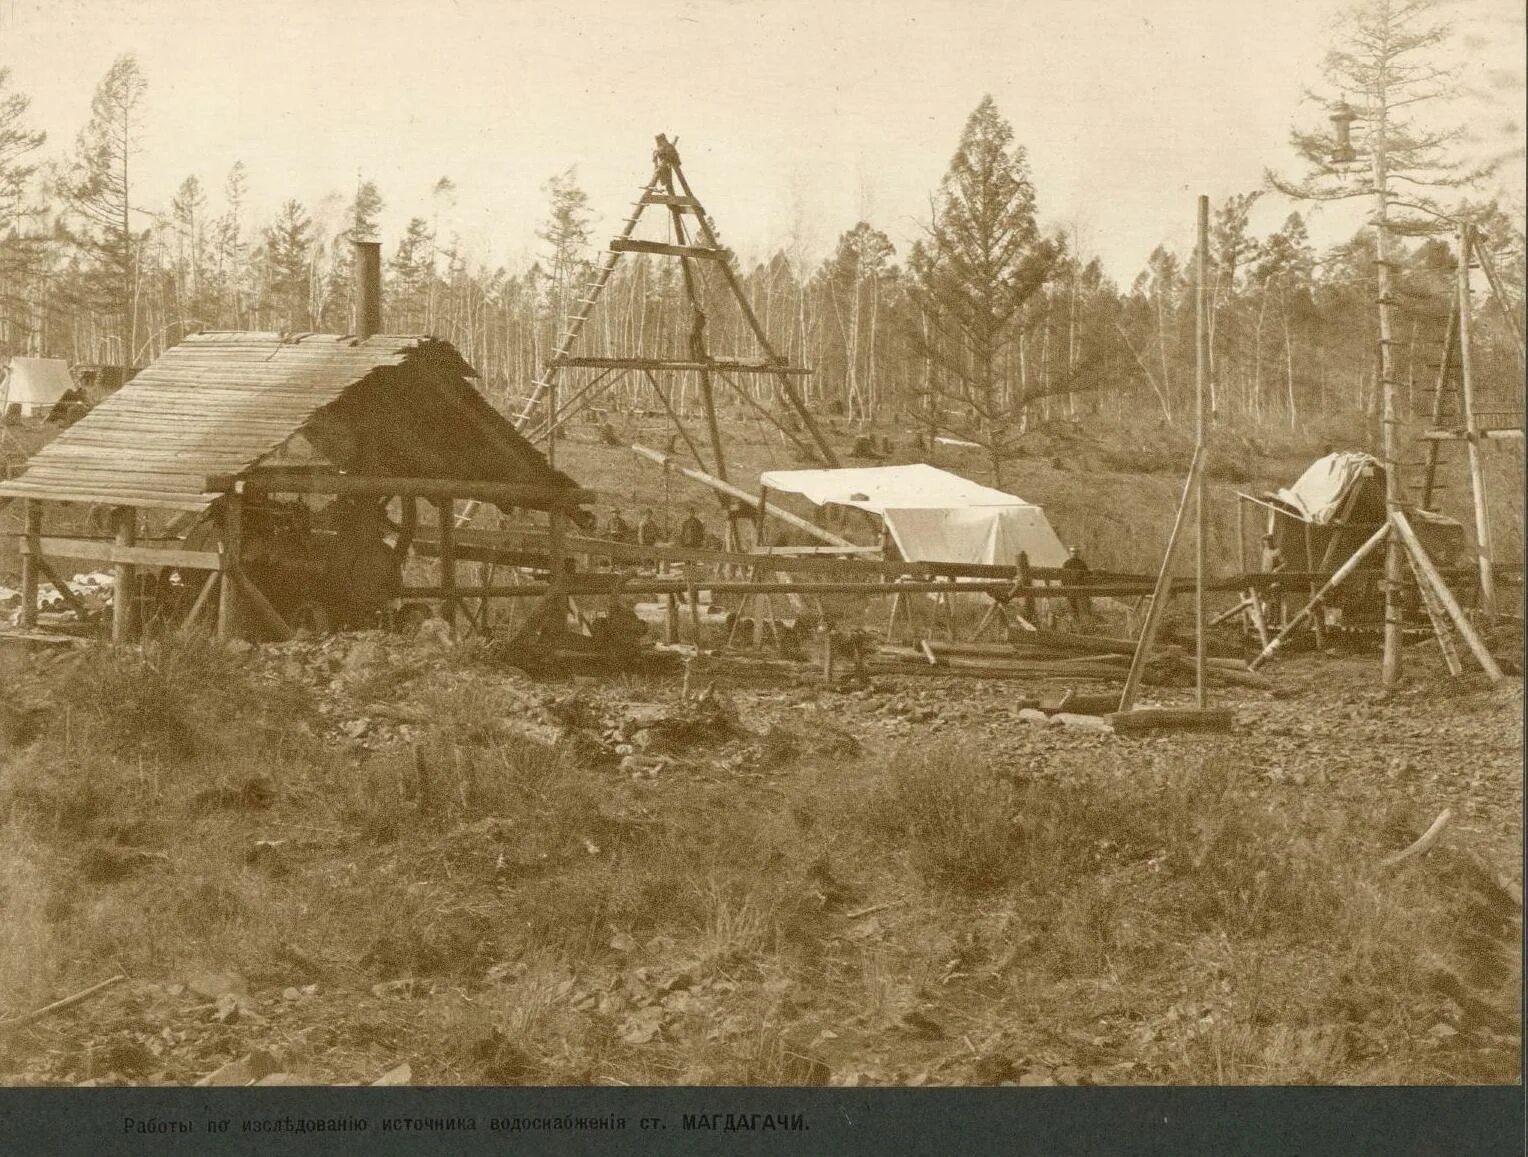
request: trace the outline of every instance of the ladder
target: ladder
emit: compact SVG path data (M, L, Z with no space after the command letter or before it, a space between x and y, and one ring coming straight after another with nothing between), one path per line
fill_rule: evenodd
M1420 572L1417 564L1410 551L1403 551L1415 579L1417 588L1451 676L1459 676L1462 671L1462 665L1450 631L1450 626L1443 608L1436 594Z
M613 272L621 254L619 250L610 247L606 252L593 279L582 297L575 300L576 308L566 321L567 328L561 333L552 357L544 363L541 375L534 381L532 391L513 421L516 430L522 432L553 385L561 359L569 355L593 309ZM630 238L660 178L660 173L656 169L618 235L622 241ZM549 427L556 423L558 415L548 414L544 425Z

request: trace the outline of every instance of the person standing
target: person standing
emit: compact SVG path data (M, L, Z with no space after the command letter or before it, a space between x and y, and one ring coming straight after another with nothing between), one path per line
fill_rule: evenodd
M659 528L650 508L644 508L640 514L636 532L636 540L638 546L657 546L661 537Z
M694 507L686 507L686 517L680 527L677 544L681 547L687 549L704 549L706 542L706 530L705 526L696 513Z
M606 537L617 543L631 543L633 539L632 528L626 521L619 509L613 509L606 530Z
M1064 585L1071 587L1084 587L1090 583L1090 568L1082 556L1079 547L1075 545L1069 548L1068 557L1061 567ZM1072 615L1079 626L1092 620L1091 599L1083 595L1070 595L1068 600Z

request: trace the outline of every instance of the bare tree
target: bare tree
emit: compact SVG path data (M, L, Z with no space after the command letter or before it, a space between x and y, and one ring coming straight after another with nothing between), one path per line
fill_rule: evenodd
M1439 190L1457 189L1477 182L1487 170L1462 168L1449 149L1463 139L1462 127L1435 128L1420 114L1459 95L1458 72L1440 63L1452 26L1437 18L1438 0L1366 0L1338 18L1334 45L1322 64L1327 83L1345 95L1340 102L1324 101L1333 111L1334 132L1295 129L1290 139L1307 166L1304 178L1292 181L1268 172L1269 183L1289 197L1326 202L1356 197L1372 197L1379 332L1379 381L1382 404L1382 442L1388 509L1397 510L1401 500L1393 346L1392 234L1436 233L1450 224L1436 197ZM1387 547L1385 641L1382 681L1388 689L1398 682L1401 671L1401 610L1398 595L1403 576L1400 547L1392 535ZM1353 148L1343 136L1347 125L1357 139Z

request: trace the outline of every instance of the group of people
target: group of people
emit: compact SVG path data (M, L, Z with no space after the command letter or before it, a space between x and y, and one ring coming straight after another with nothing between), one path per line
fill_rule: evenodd
M667 543L667 536L650 508L642 508L634 526L619 508L612 508L600 532L601 536L613 542L643 546L653 546ZM687 549L704 549L719 545L719 539L709 531L693 506L686 506L685 515L671 544Z

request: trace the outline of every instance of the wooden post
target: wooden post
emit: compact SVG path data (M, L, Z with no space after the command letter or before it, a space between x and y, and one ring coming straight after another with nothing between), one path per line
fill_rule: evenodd
M130 563L119 562L114 565L114 578L112 640L114 644L124 644L131 641L134 631L137 567ZM117 545L130 547L136 543L137 513L136 508L120 506L113 509L113 519L115 526L115 541Z
M703 653L702 642L702 626L698 598L698 590L693 573L694 563L686 562L683 569L686 588L686 595L689 605L695 647L697 657Z
M1316 567L1314 556L1311 523L1306 520L1303 524L1305 551L1305 562L1304 569L1313 576L1309 579L1308 591L1313 606L1318 587L1314 574ZM1318 649L1325 651L1324 614L1316 613L1311 616L1312 628L1316 637ZM1396 606L1399 615L1399 602Z
M24 523L25 547L21 560L22 602L21 625L27 629L35 629L38 622L38 582L42 520L42 507L39 501L27 498L24 503Z
M1022 589L1027 591L1033 584L1030 561L1026 552L1020 551L1017 560L1017 582ZM1021 609L1025 619L1032 624L1036 621L1035 599L1027 593L1021 596Z
M1376 137L1373 161L1376 204L1376 301L1378 309L1380 366L1379 370L1382 410L1382 454L1385 473L1385 492L1387 513L1399 512L1403 498L1398 455L1398 416L1396 411L1392 319L1395 302L1392 295L1391 240L1389 214L1388 163L1383 132ZM1391 535L1386 538L1382 687L1388 691L1399 684L1403 662L1403 628L1400 595L1403 576L1400 544Z
M1495 622L1496 608L1492 547L1486 486L1481 449L1481 437L1475 414L1470 337L1471 311L1469 272L1471 253L1474 246L1472 225L1465 223L1460 226L1458 272L1459 351L1466 439L1475 519L1477 561L1480 578L1480 607L1488 622Z
M1209 231L1208 227L1209 199L1202 194L1198 200L1196 278L1196 456L1202 459L1206 452L1205 435L1205 414L1207 323L1206 306ZM1195 705L1202 710L1206 704L1204 617L1205 525L1204 494L1204 473L1201 467L1195 483L1196 552L1195 557Z
M1170 591L1172 563L1187 510L1202 466L1203 456L1200 448L1196 448L1151 598L1152 602L1132 660L1120 701L1119 711L1131 710Z
M439 558L441 595L440 602L440 613L453 637L456 629L458 599L456 592L457 581L456 568L454 500L443 499L436 502L439 545ZM560 554L560 535L554 541ZM559 516L555 511L552 516L555 521Z
M239 588L236 576L240 566L242 521L241 495L235 492L224 495L220 550L220 575L217 638L222 641L232 640L239 635Z
M1490 652L1465 615L1420 542L1403 511L1394 511L1390 519L1424 578L1430 585L1474 655L1493 682L1500 682L1504 676Z
M1306 618L1311 616L1323 598L1349 576L1366 556L1386 539L1389 532L1389 524L1384 524L1312 595L1308 602L1248 664L1249 669L1254 669L1276 652L1286 639Z
M1238 572L1247 573L1251 569L1248 563L1246 501L1238 495L1237 502L1238 567Z
M221 578L219 571L212 571L208 575L193 603L180 628L182 633L189 634L195 630L197 621L208 604L217 588Z

